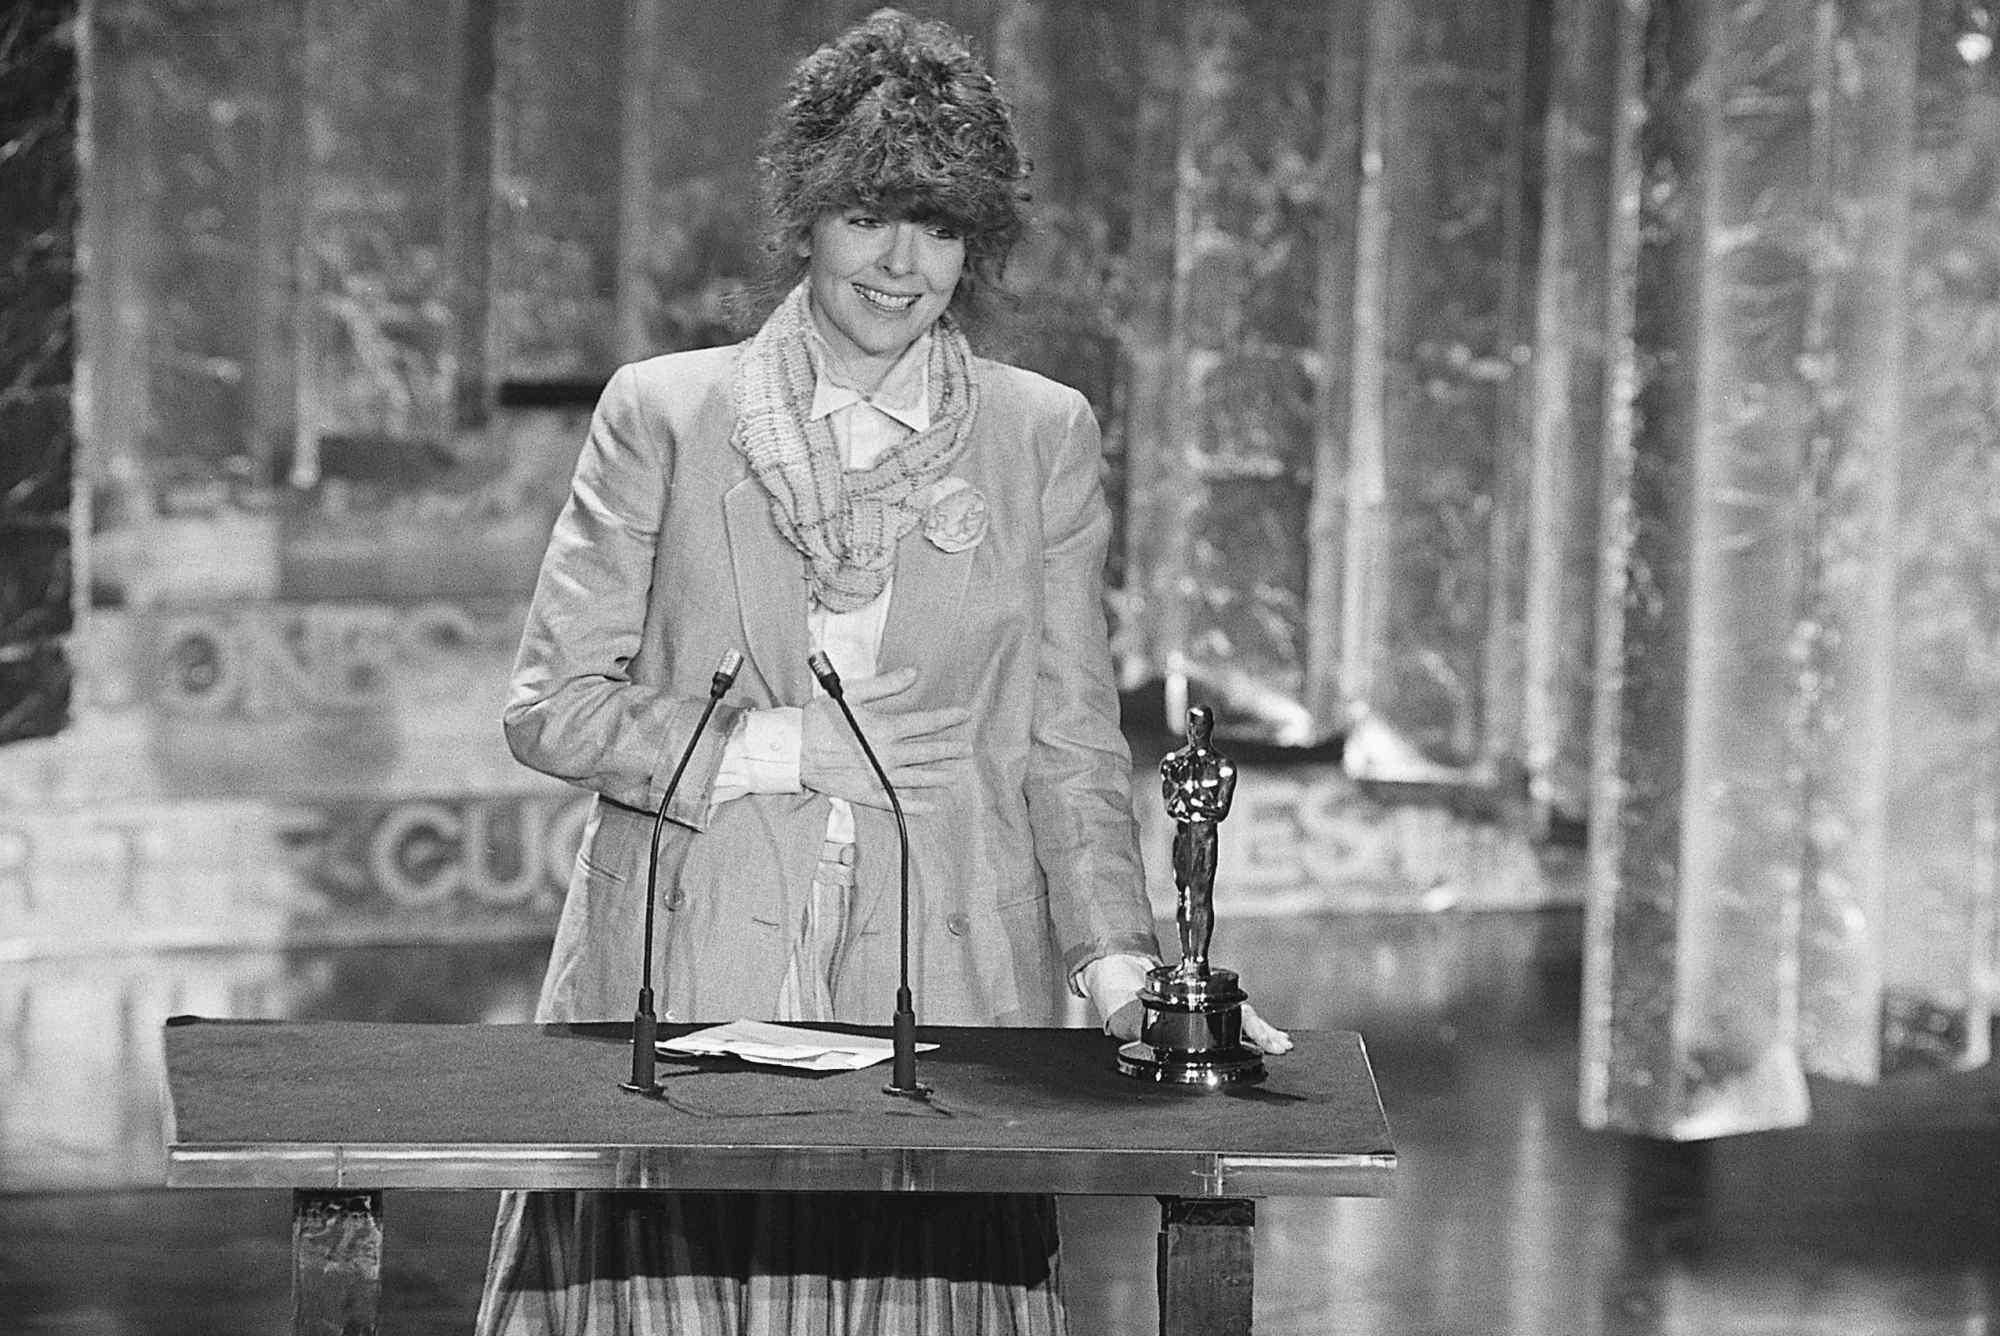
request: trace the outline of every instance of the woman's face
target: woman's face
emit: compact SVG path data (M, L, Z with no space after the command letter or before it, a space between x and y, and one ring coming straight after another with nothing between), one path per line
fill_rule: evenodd
M843 367L853 373L884 372L907 347L931 328L948 306L965 264L965 242L944 223L889 218L860 207L822 215L803 244L813 307L820 332Z

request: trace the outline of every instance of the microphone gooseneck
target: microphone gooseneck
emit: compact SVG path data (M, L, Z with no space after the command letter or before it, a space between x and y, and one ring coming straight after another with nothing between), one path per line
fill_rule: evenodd
M743 658L736 650L725 651L712 677L709 698L667 784L655 815L650 838L644 921L641 984L634 1016L630 1079L620 1084L623 1089L645 1095L657 1095L661 1091L655 1075L657 1027L652 979L659 842L668 809L685 770L717 704L729 690L742 666Z
M891 1081L883 1087L885 1093L916 1099L928 1099L932 1089L917 1079L915 1017L910 978L910 848L905 817L896 791L846 701L840 679L825 651L813 651L807 663L828 695L834 700L886 794L897 825L900 858L899 973L892 1027L893 1045Z

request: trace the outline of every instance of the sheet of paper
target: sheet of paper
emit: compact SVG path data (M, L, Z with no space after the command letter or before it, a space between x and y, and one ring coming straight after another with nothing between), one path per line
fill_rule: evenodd
M815 1071L858 1070L893 1058L893 1042L889 1038L818 1031L760 1021L738 1020L658 1042L655 1048L664 1055L735 1056L748 1061ZM919 1043L916 1050L927 1053L938 1046L933 1043Z

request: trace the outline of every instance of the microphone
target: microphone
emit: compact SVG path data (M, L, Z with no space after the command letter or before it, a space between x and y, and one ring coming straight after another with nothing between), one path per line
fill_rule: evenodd
M866 738L852 710L845 702L841 680L824 651L813 651L807 663L829 696L836 702L886 794L896 821L900 848L900 966L893 1021L892 1073L890 1082L883 1087L885 1093L921 1100L930 1098L931 1088L917 1079L915 1019L910 982L910 849L905 819L897 793Z
M743 663L743 656L733 649L725 652L713 674L707 703L667 783L653 823L649 847L641 983L634 1017L630 1080L620 1083L622 1089L647 1096L662 1093L655 1076L657 1026L652 979L659 842L668 809L684 772L717 704L733 683Z

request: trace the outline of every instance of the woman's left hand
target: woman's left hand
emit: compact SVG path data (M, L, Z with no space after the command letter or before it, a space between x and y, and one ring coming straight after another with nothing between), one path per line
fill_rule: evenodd
M1110 1014L1103 1027L1108 1034L1121 1041L1133 1041L1139 1039L1143 1022L1143 1004L1136 997L1119 1006Z
M1247 1001L1242 1007L1242 1033L1244 1041L1264 1053L1275 1055L1287 1053L1294 1047L1293 1042L1288 1033L1275 1027L1261 1017Z

